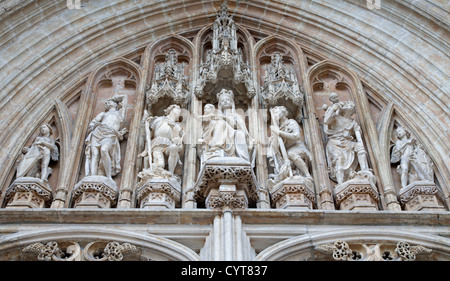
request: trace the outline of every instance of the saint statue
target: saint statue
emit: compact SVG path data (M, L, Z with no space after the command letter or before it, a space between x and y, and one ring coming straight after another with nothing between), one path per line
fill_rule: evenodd
M406 131L403 127L399 126L395 131L397 139L392 150L391 159L391 163L399 163L397 170L401 177L402 188L404 188L410 183L418 181L425 181L434 182L433 164L430 158L424 150L422 146L417 142L415 138L411 137L410 133Z
M324 120L324 131L328 140L326 147L326 154L330 172L330 177L339 184L341 184L346 181L354 175L359 164L360 170L365 172L369 170L365 148L362 140L361 129L357 122L351 117L356 113L355 104L351 101L340 102L337 93L334 92L330 94L329 100L333 103L326 110Z
M37 178L45 182L47 181L52 171L52 170L49 166L50 160L57 161L59 158L59 151L55 140L50 137L52 135L53 131L49 124L43 124L40 128L39 135L29 148L25 148L21 151L25 154L21 159L17 168L16 178L27 177Z
M179 122L181 114L181 107L175 104L168 107L165 111L165 115L154 117L152 116L148 117L147 111L145 114L146 144L146 148L139 156L144 158L144 170L155 175L170 177L176 177L175 173L177 165L181 165L180 156L183 150L183 142L184 132Z
M234 93L230 90L223 89L217 94L218 102L218 108L216 112L214 108L206 109L210 111L205 112L205 116L215 112L214 116L208 117L210 119L206 127L204 127L203 138L205 145L204 151L206 160L213 157L238 157L247 161L250 161L249 152L253 147L253 140L249 134L244 120L240 115L236 113L234 99Z
M313 180L308 168L308 162L311 161L311 156L302 139L301 134L301 126L293 119L289 119L287 109L283 106L276 106L270 110L272 123L271 127L270 127L272 134L269 140L269 144L268 157L272 166L274 166L274 174L271 176L275 182L286 179L287 177L300 176L304 177L311 181ZM293 171L291 165L293 163L296 169Z
M107 100L105 104L105 111L96 116L89 125L88 130L88 135L85 141L86 145L86 163L85 168L86 176L93 176L97 175L104 176L111 178L119 173L121 169L120 162L121 158L120 147L120 141L122 141L127 130L124 126L124 119L123 112L119 109L123 108L121 102L125 96L116 96Z

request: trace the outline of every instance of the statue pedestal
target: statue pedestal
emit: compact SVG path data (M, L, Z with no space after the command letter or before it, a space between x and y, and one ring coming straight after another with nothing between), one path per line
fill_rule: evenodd
M315 200L315 195L313 185L311 181L305 178L301 177L292 177L294 178L289 178L282 181L273 186L270 190L270 193L274 207L278 209L289 209L306 210L313 209L314 204Z
M194 196L198 204L204 202L206 207L210 209L245 209L251 206L256 206L256 202L258 198L256 179L254 175L253 171L249 162L237 157L216 157L206 161L201 170L196 184L194 188Z
M144 182L141 182L137 190L137 197L138 203L141 209L173 209L180 204L181 193L181 189L180 185L177 181L169 179L149 179Z
M118 194L116 183L112 179L102 176L87 176L77 183L74 188L73 193L74 208L110 208L115 202L117 198Z
M335 197L337 205L339 210L364 210L362 211L371 210L378 211L378 201L379 196L375 186L369 180L365 179L354 179L346 182L335 187Z
M426 181L419 181L410 184L404 188L401 189L399 193L399 200L404 207L404 211L445 211L443 195L436 185L432 182Z
M31 177L23 177L15 180L11 186L7 189L6 194L6 201L8 202L5 208L45 208L51 200L52 194L51 187L45 182L40 179Z

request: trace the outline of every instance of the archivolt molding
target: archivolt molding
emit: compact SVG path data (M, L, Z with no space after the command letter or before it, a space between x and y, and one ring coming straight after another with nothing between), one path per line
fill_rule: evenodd
M407 232L398 230L391 230L383 229L383 231L367 229L358 229L347 230L340 230L325 232L314 232L284 240L265 249L256 256L255 260L260 261L280 261L285 260L297 255L306 254L313 252L315 247L328 244L332 244L337 241L344 241L348 243L355 243L371 245L374 244L397 244L398 242L405 241L411 244L418 245L428 248L435 252L448 256L449 250L449 239L441 236Z
M141 258L148 259L145 255L153 253L158 256L164 257L168 260L179 261L197 261L201 259L194 251L179 243L163 237L155 235L121 230L107 229L92 227L66 227L62 228L58 227L34 231L34 230L20 232L3 236L0 245L0 252L5 258L8 253L15 253L17 251L21 251L27 247L36 243L40 243L45 244L52 241L61 242L65 243L70 242L82 245L89 248L93 242L100 242L105 241L105 245L111 241L117 242L121 244L125 243L137 247L137 254L142 254Z

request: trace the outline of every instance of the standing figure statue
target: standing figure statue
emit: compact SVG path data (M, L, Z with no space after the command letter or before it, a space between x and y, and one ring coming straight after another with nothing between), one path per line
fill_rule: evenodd
M184 132L179 122L181 114L181 107L175 104L168 107L165 111L165 115L156 117L148 117L148 112L145 112L146 148L138 157L144 157L144 170L151 173L156 176L178 177L174 174L178 165L182 165L179 157L183 150L183 142Z
M105 101L105 111L96 116L89 125L88 130L88 135L85 141L86 147L86 161L85 170L86 176L94 176L96 175L105 176L111 179L121 171L120 160L121 160L120 145L120 141L122 141L127 130L124 126L124 114L121 110L123 107L122 102L125 96L116 96Z
M276 106L270 110L272 123L270 127L272 134L269 140L270 146L269 145L268 157L274 169L275 182L282 180L288 177L297 176L301 176L306 178L311 181L313 180L308 167L308 162L311 161L311 155L302 139L301 128L299 124L293 119L289 119L287 109L283 106ZM295 167L295 174L292 170L291 163L293 163Z
M418 181L425 181L434 182L433 164L430 158L419 143L413 138L410 135L403 127L399 126L395 131L397 139L392 150L391 159L391 163L396 163L400 162L397 169L401 177L401 183L403 189L410 183Z
M16 178L29 177L38 178L45 183L53 170L49 167L50 160L57 161L59 158L59 151L55 140L50 137L52 135L53 131L49 124L43 124L40 128L39 135L29 148L23 148L22 152L25 154L20 161L17 170Z
M231 90L222 89L217 95L218 101L217 115L214 119L213 125L208 127L204 134L203 138L207 149L203 149L209 154L204 158L206 160L212 157L238 157L250 162L249 150L252 150L253 146L253 140L250 136L244 120L235 110L234 95Z
M339 184L341 184L346 181L354 175L359 163L360 171L369 171L367 156L362 139L361 129L357 122L351 117L356 113L355 104L351 101L339 102L338 95L334 92L330 94L329 100L332 102L332 106L327 107L324 119L324 131L328 140L326 147L326 155L330 171L330 177Z

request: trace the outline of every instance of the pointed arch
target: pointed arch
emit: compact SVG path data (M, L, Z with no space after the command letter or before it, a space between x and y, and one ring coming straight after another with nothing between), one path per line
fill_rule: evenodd
M315 232L291 238L277 243L260 252L255 259L257 261L282 261L296 256L305 255L311 257L316 246L333 243L338 240L345 241L349 243L353 242L358 243L376 243L395 244L401 241L407 241L408 243L420 245L433 250L437 255L441 255L444 260L450 258L449 254L450 250L450 239L444 237L431 234L417 233L402 230L386 229L380 231L376 228L356 228L354 229L345 229L323 232Z
M67 241L80 243L83 246L89 242L100 241L126 243L136 246L141 254L141 258L147 258L146 255L153 254L174 261L200 261L199 255L189 248L184 245L169 239L159 236L146 233L138 233L131 231L93 227L68 226L64 227L48 228L40 230L32 230L5 235L0 243L0 256L7 257L5 256L14 257L20 259L22 255L22 250L29 245L35 243L46 243L50 241Z

